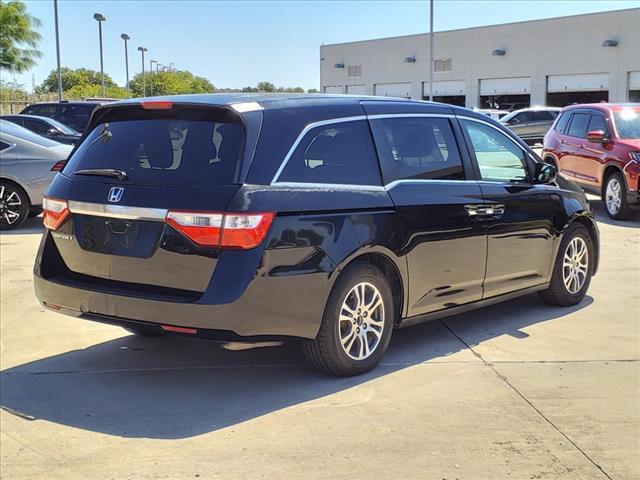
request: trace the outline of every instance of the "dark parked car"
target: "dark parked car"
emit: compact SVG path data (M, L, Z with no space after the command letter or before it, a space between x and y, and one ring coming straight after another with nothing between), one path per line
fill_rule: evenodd
M576 182L587 191L602 198L609 216L614 219L621 220L629 218L633 211L640 209L640 104L597 104L574 105L563 109L553 127L545 137L543 153L543 158L558 169L562 175L568 177Z
M0 119L9 121L25 128L37 134L58 142L73 145L80 139L81 134L75 130L51 118L32 115L21 115L13 115L1 116Z
M93 110L104 102L91 102L87 101L75 102L70 102L65 101L57 103L46 103L32 104L24 108L20 113L24 114L48 117L55 119L81 133L85 130Z
M598 229L583 192L575 184L555 176L555 168L540 161L521 140L494 120L467 109L429 102L345 96L280 96L198 95L120 102L100 107L93 117L88 134L48 189L44 217L46 228L35 265L35 290L43 305L58 312L117 325L141 335L179 334L216 339L301 338L307 359L316 368L335 375L354 375L372 369L382 358L394 328L451 315L536 291L553 305L572 305L582 300L599 261Z
M517 135L530 145L542 141L545 135L551 127L560 111L560 108L552 107L533 107L514 111L500 119L500 123L507 126Z

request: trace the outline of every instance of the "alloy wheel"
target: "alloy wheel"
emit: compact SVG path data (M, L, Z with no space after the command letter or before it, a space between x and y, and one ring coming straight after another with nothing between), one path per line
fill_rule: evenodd
M0 186L0 217L9 226L14 224L20 220L20 213L22 205L22 200L16 191L6 186Z
M620 183L617 178L612 178L607 182L606 193L606 207L608 211L611 215L616 215L619 211L621 207L622 201L622 191Z
M371 356L380 343L385 326L385 312L383 299L381 293L372 283L362 282L356 285L347 293L340 310L338 326L339 340L344 351L352 360L363 360Z
M563 281L566 288L569 293L574 294L578 293L584 285L587 278L588 268L588 249L584 239L577 236L572 239L567 246L563 259Z

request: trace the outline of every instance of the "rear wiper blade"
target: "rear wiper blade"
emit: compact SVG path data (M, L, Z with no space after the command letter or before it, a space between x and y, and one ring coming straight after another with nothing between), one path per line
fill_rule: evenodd
M126 172L121 170L111 169L101 169L98 168L94 169L90 169L78 170L73 173L76 175L99 176L114 177L120 180L127 180L128 176Z

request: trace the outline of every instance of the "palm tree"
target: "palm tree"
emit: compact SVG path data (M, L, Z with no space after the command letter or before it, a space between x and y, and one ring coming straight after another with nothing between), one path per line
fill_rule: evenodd
M41 23L39 19L29 14L25 4L21 1L16 0L7 2L0 0L0 69L13 73L21 73L27 71L36 64L36 59L43 55L37 48L41 36L35 29L39 27Z

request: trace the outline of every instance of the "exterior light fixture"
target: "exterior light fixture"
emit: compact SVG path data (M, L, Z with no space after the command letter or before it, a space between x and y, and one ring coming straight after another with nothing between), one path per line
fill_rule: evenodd
M415 56L408 56L404 58L404 62L407 63L415 63L416 61L416 60Z
M615 47L618 45L618 41L616 40L610 39L606 39L602 44L603 47Z
M506 55L506 50L504 49L494 49L492 53L493 56L502 56Z
M334 66L334 68L340 69L344 69L345 65L342 63L336 63Z

